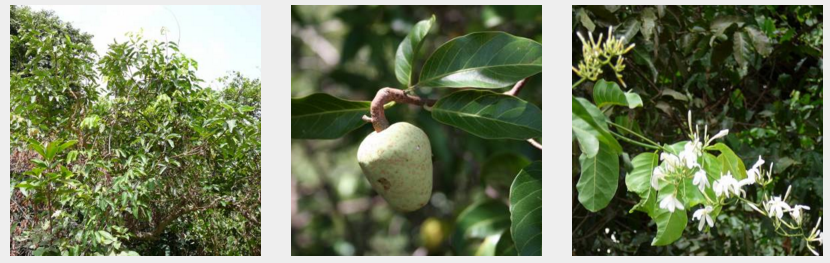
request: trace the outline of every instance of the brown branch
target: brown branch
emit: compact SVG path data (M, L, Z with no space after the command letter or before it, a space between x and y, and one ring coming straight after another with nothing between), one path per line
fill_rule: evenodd
M433 100L426 100L414 95L409 95L403 90L386 87L379 90L371 103L370 110L371 117L365 116L362 119L368 122L371 122L376 132L380 132L389 127L389 123L385 116L384 109L384 105L389 102L405 103L417 105L421 106L425 105L429 106L435 103Z
M135 233L135 239L142 240L153 240L157 239L167 226L180 217L181 216L193 212L214 208L223 198L217 198L207 205L203 206L195 206L188 208L181 208L174 213L170 214L157 224L155 229L150 232L143 232Z

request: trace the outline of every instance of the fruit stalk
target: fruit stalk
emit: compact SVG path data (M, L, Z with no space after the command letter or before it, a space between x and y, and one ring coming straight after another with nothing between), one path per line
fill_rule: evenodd
M434 104L435 100L426 100L414 95L409 95L403 90L386 87L379 90L370 105L370 111L371 117L366 116L364 115L362 119L368 122L371 122L375 131L380 132L389 127L389 123L385 116L384 109L385 104L393 101L397 103L405 103L423 106L425 105L430 106Z

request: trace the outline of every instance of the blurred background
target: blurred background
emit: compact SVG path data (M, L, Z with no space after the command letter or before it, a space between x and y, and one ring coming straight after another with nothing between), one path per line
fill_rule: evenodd
M811 230L823 212L822 166L823 160L823 6L572 6L572 65L576 66L582 58L582 45L575 32L608 35L608 27L613 26L617 38L623 36L637 47L626 56L626 68L623 73L628 89L642 96L644 107L633 110L623 109L613 113L616 123L639 132L660 143L672 143L687 139L687 113L690 109L697 124L708 125L710 134L722 129L729 129L729 134L723 141L750 167L762 155L768 169L769 163L774 163L772 191L782 196L792 184L791 201L811 207L805 223ZM650 245L657 227L645 213L628 211L640 200L636 194L625 191L625 173L631 170L630 159L646 149L624 143L618 191L608 207L596 213L586 210L577 200L576 184L579 178L579 146L574 140L572 151L572 216L572 250L574 255L809 255L803 239L793 239L776 235L770 220L746 207L735 205L725 207L711 232L702 233L690 222L681 238L670 246L654 247ZM741 52L735 51L735 33L747 36L744 32L753 33L753 42ZM588 82L573 90L574 96L589 98L594 83ZM752 200L761 200L761 194L750 186L746 195ZM616 80L608 68L604 80ZM573 83L580 78L573 73ZM745 64L735 60L739 55Z
M385 111L391 123L403 121L414 124L426 132L432 144L434 171L434 186L432 200L423 208L411 213L394 212L366 181L356 161L356 153L360 143L372 130L369 124L336 140L292 140L292 238L292 255L494 255L495 243L487 247L486 236L504 231L504 218L486 223L490 216L466 221L459 227L458 214L473 205L500 212L506 209L510 183L519 170L533 160L541 160L541 152L524 141L500 140L485 140L433 120L428 111L409 105L400 105ZM395 51L415 23L436 15L436 24L427 38L415 67L419 69L429 55L442 44L452 38L479 31L501 31L542 42L542 6L292 6L292 57L292 98L323 92L345 99L370 101L379 89L385 87L400 88L394 73ZM542 73L528 80L519 97L542 108ZM419 90L427 97L436 99L453 91L449 89ZM472 235L455 233L460 229L470 229L472 223L477 227Z

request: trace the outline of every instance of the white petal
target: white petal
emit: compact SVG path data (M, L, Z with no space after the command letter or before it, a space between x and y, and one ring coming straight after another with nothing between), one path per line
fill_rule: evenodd
M714 222L712 218L712 217L707 214L706 216L706 220L710 227L714 227Z

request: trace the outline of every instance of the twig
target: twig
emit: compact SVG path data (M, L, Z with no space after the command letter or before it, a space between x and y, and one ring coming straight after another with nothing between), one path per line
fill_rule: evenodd
M435 100L426 100L414 95L409 95L403 90L386 87L379 90L371 103L370 110L371 117L365 116L361 117L364 121L371 122L376 132L380 132L389 127L389 123L385 116L384 109L384 104L390 102L405 103L423 106L425 105L430 106L434 104Z
M517 96L517 95L524 86L527 80L527 78L525 78L516 83L511 90L504 92L504 94L513 96Z
M540 150L542 150L542 145L535 140L536 139L531 138L531 139L526 140L532 145Z

